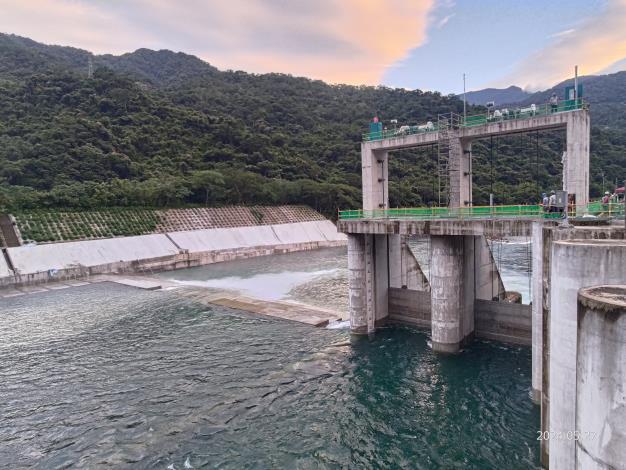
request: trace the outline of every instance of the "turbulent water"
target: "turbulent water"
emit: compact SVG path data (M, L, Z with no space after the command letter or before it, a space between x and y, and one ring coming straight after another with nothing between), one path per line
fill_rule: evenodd
M426 333L400 327L381 329L372 339L351 340L346 329L317 329L289 322L259 318L233 310L196 304L172 291L147 292L110 284L102 284L0 300L0 389L2 416L0 423L0 463L3 468L119 467L181 469L209 467L232 468L538 468L539 410L530 403L530 349L477 341L459 356L443 357L432 354ZM184 282L214 284L272 298L287 298L345 307L345 250L338 249L249 260L166 274Z

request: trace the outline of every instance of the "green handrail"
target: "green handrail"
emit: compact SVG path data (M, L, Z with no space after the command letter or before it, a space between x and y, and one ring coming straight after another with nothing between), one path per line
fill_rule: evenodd
M360 209L346 210L340 210L338 214L340 220L371 219L401 219L424 220L453 219L478 219L501 218L534 218L555 219L563 217L563 212L549 212L541 205L504 205L500 206L485 206L454 208L442 207L429 207L382 209L365 211ZM596 217L607 217L611 218L624 216L624 205L620 203L603 204L599 202L593 202L583 207L581 212L580 207L570 206L568 210L568 216L573 217L580 213Z
M585 109L587 105L583 98L578 98L574 100L565 100L558 103L555 107L549 103L533 106L508 109L504 113L504 110L499 110L499 116L492 112L469 116L462 118L461 116L460 127L472 127L490 123L525 119L559 113L572 111L580 109ZM366 133L362 136L364 141L376 141L391 138L396 138L416 134L438 132L437 123L430 126L401 126L394 129L388 129L377 132Z

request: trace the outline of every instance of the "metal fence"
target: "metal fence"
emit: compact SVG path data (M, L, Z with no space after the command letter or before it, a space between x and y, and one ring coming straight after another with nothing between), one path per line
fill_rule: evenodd
M530 105L526 107L518 108L506 108L490 111L480 114L468 116L464 118L462 116L458 127L472 127L490 123L533 118L534 117L545 116L557 113L568 112L580 109L585 109L587 105L583 98L578 98L574 100L564 100L555 105L547 103L539 105ZM438 127L436 123L430 122L426 124L411 126L406 125L376 132L367 133L363 134L363 141L374 141L411 135L438 132Z
M456 208L438 207L404 208L372 210L339 210L339 220L372 219L401 219L424 220L459 219L524 218L547 219L557 219L565 217L564 211L551 211L541 205L505 205L501 206L480 206ZM568 207L568 217L575 217L577 213L583 213L583 217L598 218L619 218L624 216L624 205L619 203L603 204L599 202L594 202L584 207L582 211L577 210L581 208L572 205Z

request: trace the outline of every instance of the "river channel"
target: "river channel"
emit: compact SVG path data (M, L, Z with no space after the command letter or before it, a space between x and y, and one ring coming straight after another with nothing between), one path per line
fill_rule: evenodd
M254 316L227 308L203 306L178 295L175 290L150 292L107 283L103 283L0 300L0 389L2 413L0 424L0 465L4 468L158 468L169 469L210 468L360 468L463 469L538 468L539 409L530 403L531 349L478 340L456 357L437 356L429 349L427 332L399 326L381 329L373 338L352 339L343 324L324 329ZM347 273L345 247L238 261L159 275L182 284L238 291L249 296L270 300L287 299L346 311ZM526 247L510 243L499 256L505 283L528 297Z

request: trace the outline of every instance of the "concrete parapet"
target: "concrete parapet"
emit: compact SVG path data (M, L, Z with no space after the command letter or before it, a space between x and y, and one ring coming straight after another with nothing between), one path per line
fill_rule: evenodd
M549 419L545 430L557 435L564 435L575 430L576 390L577 324L577 298L579 289L586 286L602 284L622 284L626 282L626 240L569 240L553 242L551 255L549 330L549 364L547 389L549 394ZM549 452L549 467L553 469L570 469L575 467L575 441L566 439L550 439Z
M618 286L601 286L581 289L578 296L578 319L576 373L576 391L575 430L578 434L576 441L576 469L581 470L598 470L623 468L626 463L626 285ZM563 468L558 463L555 469Z

